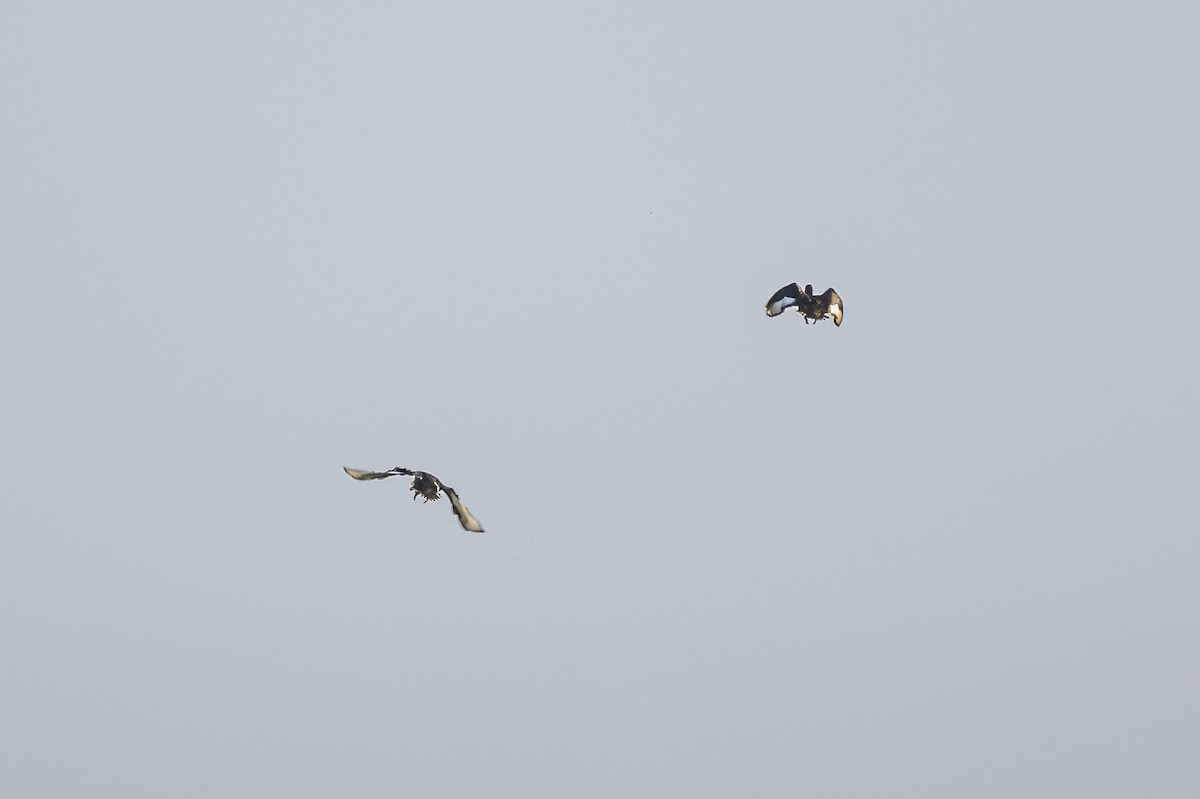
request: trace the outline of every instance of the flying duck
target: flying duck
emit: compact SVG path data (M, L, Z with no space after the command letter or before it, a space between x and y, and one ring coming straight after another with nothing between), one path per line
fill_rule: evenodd
M841 325L844 307L841 298L833 288L829 288L820 295L813 295L813 288L810 283L802 289L795 282L778 290L770 299L766 305L766 313L770 318L781 314L786 308L795 306L800 314L804 316L806 325L811 320L815 323L825 318L833 318L836 327Z
M357 480L370 480L383 479L397 475L411 476L414 478L410 486L414 501L419 494L426 502L438 500L442 491L449 497L452 509L464 529L471 532L484 533L484 528L461 501L454 489L446 485L435 476L427 472L411 470L398 466L384 472L374 472L344 467L344 471L351 477Z

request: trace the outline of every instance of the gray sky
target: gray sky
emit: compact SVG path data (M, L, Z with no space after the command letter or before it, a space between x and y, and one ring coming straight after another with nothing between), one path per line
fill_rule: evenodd
M440 4L21 4L0 27L5 146L0 153L3 493L0 510L0 794L30 797L606 797L611 796L1194 797L1200 785L1200 589L1198 583L1200 192L1200 12L1194 3ZM463 533L446 505L413 504L402 482L355 483L340 467L429 469L457 488L489 533ZM842 327L762 314L769 294L792 280L837 288L847 307Z

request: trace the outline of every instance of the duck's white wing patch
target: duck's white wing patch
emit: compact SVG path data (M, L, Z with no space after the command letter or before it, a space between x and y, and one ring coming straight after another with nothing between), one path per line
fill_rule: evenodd
M348 475L357 480L369 480L380 479L395 476L398 472L375 472L344 467L344 470Z
M484 529L479 521L467 508L461 501L456 492L451 488L443 486L443 489L450 500L454 512L464 529L471 532L483 533Z

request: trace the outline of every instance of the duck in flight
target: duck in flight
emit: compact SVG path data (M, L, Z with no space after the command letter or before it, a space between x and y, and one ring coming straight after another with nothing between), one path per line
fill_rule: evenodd
M766 313L770 318L779 315L788 307L796 307L799 313L804 316L806 325L810 320L815 323L826 318L832 318L836 326L840 326L842 319L844 306L841 298L833 288L829 288L820 295L814 295L812 285L808 284L802 289L795 282L778 290L770 299L766 305Z
M446 485L435 476L427 472L397 467L381 472L374 472L344 467L344 471L351 477L357 480L370 480L383 479L397 475L411 476L414 478L410 486L414 501L419 494L426 502L438 500L443 491L448 497L453 511L464 529L471 532L484 533L484 528L462 502L454 489Z

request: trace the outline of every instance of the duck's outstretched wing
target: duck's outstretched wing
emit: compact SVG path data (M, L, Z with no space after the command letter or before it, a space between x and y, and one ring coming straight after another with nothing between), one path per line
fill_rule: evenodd
M348 475L357 480L369 480L382 479L398 475L411 475L415 472L399 467L396 467L390 470L382 472L376 472L349 468L344 466L344 470Z
M836 326L840 326L843 316L844 306L842 300L836 291L832 288L828 288L822 296L828 308L828 313L832 318Z
M441 483L442 489L450 499L452 509L464 529L470 532L483 533L484 529L479 521L467 508L462 502L454 489Z
M772 317L779 315L787 308L801 303L802 297L806 303L808 299L796 282L781 288L772 295L765 307L767 316Z

